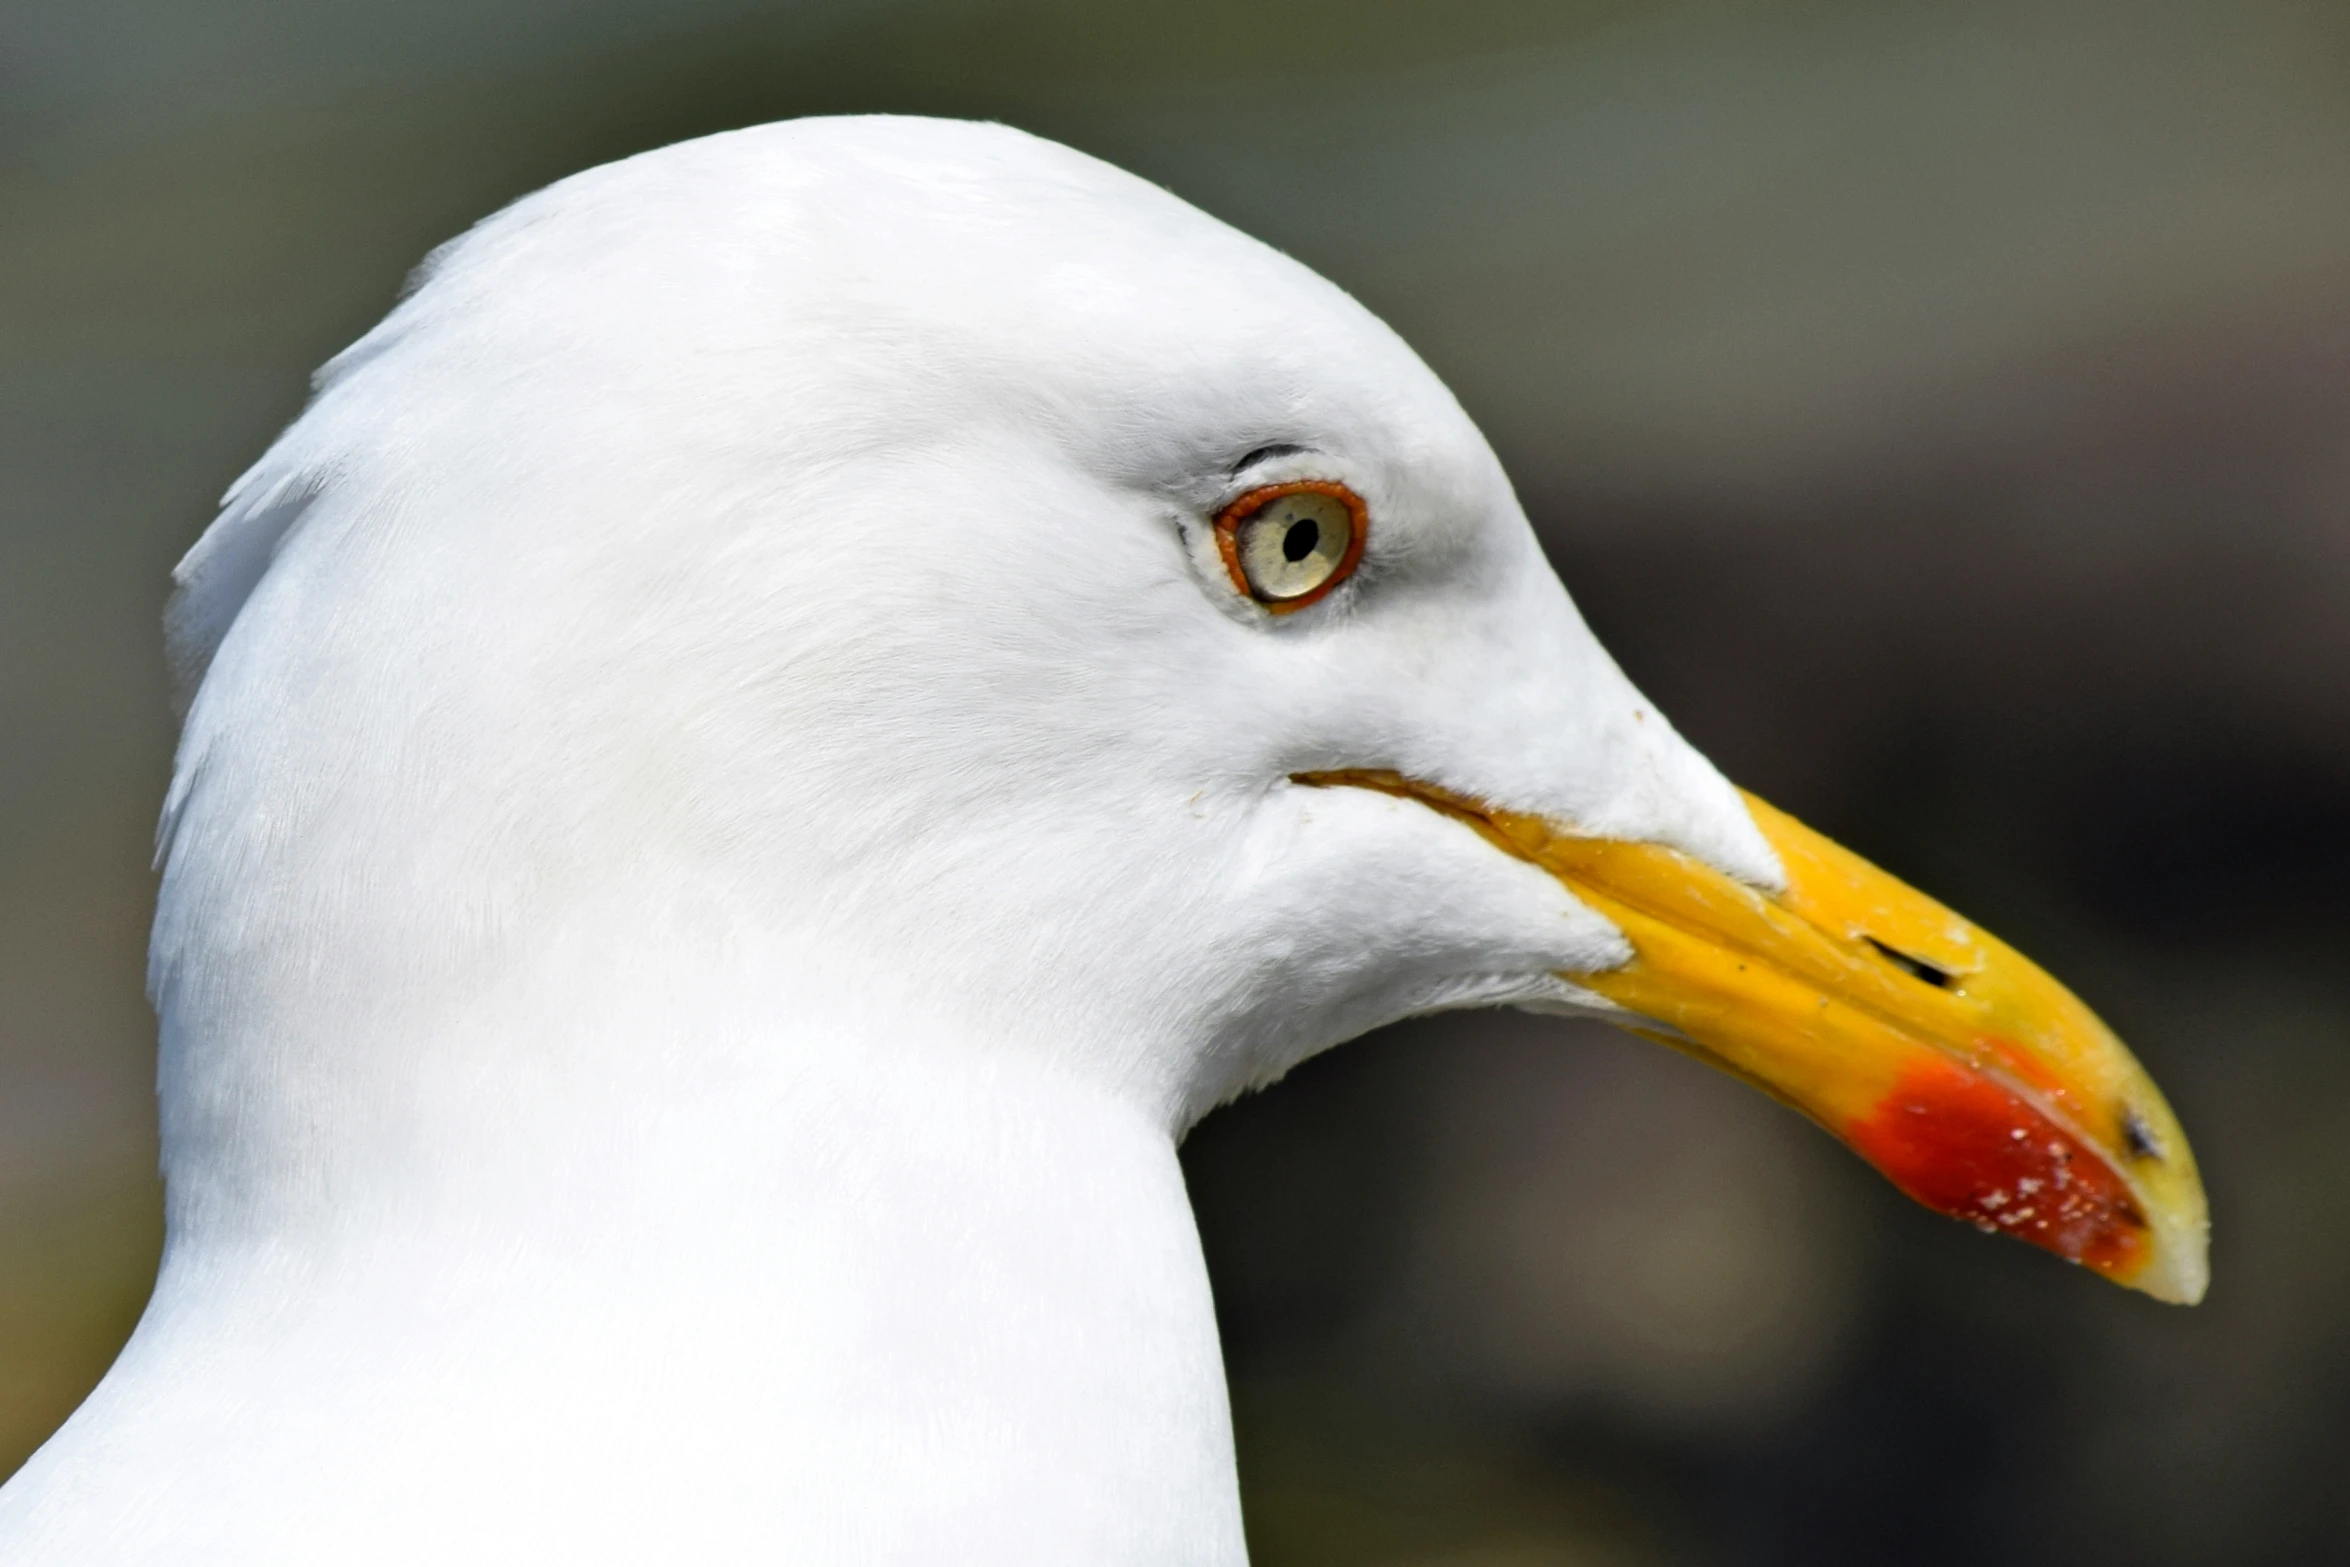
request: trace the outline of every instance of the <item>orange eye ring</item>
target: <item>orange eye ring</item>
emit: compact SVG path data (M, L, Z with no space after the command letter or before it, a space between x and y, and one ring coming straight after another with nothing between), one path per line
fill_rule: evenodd
M1246 492L1227 505L1215 518L1214 533L1218 550L1236 590L1274 615L1292 613L1322 599L1352 575L1365 549L1369 523L1366 503L1348 487L1333 481L1303 480L1263 486ZM1311 495L1337 502L1347 517L1348 536L1334 566L1311 586L1292 593L1275 593L1253 578L1243 547L1243 530L1284 499Z

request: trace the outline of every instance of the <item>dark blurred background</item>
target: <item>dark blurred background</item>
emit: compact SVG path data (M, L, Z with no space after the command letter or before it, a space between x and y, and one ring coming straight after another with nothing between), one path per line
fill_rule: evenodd
M1001 117L1129 166L1312 263L1390 319L1450 381L1498 446L1571 589L1634 676L1731 775L1979 918L2072 981L2138 1047L2197 1140L2216 1210L2214 1293L2197 1311L2164 1308L1912 1208L1822 1136L1743 1088L1653 1047L1533 1018L1460 1016L1393 1029L1208 1122L1186 1151L1232 1356L1246 1500L1260 1564L2290 1563L2350 1560L2350 254L2350 9L2252 0L1641 4L1628 0L971 0L753 5L740 0L10 0L0 36L0 1473L35 1446L102 1370L142 1302L159 1238L142 946L152 894L147 845L172 745L156 626L167 574L225 485L301 405L306 371L369 325L424 250L510 198L582 165L705 131L805 112L880 109Z

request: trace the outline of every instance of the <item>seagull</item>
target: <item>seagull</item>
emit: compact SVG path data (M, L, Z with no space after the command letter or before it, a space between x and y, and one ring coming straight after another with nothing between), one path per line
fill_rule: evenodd
M1139 178L1002 125L859 116L792 121L696 140L587 171L517 202L431 255L389 316L320 371L312 403L241 480L178 571L167 636L184 697L151 955L169 1234L151 1304L98 1390L0 1494L0 1558L19 1567L400 1562L1230 1564L1246 1560L1228 1406L1208 1283L1176 1149L1195 1121L1325 1049L1409 1015L1497 1005L1607 1019L1736 1074L1820 1123L1922 1203L2174 1302L2206 1286L2205 1203L2186 1136L2147 1074L2080 1002L2008 946L1727 782L1630 683L1584 626L1477 428L1405 343L1329 281Z

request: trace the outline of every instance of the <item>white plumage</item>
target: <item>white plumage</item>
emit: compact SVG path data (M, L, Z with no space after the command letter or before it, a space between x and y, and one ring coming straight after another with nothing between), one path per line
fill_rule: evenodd
M1780 869L1736 795L1637 695L1581 625L1476 429L1409 349L1333 286L1138 179L1002 127L866 118L799 122L706 139L585 173L515 205L437 254L392 316L325 369L314 404L245 478L182 568L173 654L191 695L166 817L153 963L171 1235L153 1305L103 1388L0 1496L0 1558L12 1564L1237 1562L1243 1555L1221 1365L1175 1142L1202 1113L1323 1048L1403 1015L1467 1005L1605 1006L1557 977L1620 960L1624 938L1554 878L1410 800L1289 783L1312 769L1381 768L1615 836L1666 842L1765 887ZM1209 533L1217 509L1251 486L1294 477L1347 484L1373 519L1361 570L1326 601L1279 618L1233 591Z

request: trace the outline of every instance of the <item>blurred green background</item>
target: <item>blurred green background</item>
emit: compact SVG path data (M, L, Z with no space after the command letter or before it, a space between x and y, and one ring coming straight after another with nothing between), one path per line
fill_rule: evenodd
M1498 446L1571 589L1636 678L1731 775L1975 915L2068 978L2139 1048L2198 1141L2217 1215L2212 1299L2178 1312L1923 1213L1763 1098L1652 1047L1530 1018L1454 1017L1392 1030L1207 1123L1186 1152L1225 1320L1251 1529L1261 1564L2322 1563L2350 1553L2350 371L2350 10L2249 0L1746 4L1167 0L748 4L738 0L11 0L0 35L0 1473L30 1451L102 1370L142 1302L156 1247L151 1020L140 994L150 832L172 745L156 626L167 574L223 487L301 405L306 371L371 323L425 249L506 200L585 164L705 131L803 112L880 109L1002 117L1126 165L1303 258L1387 316L1453 385Z

